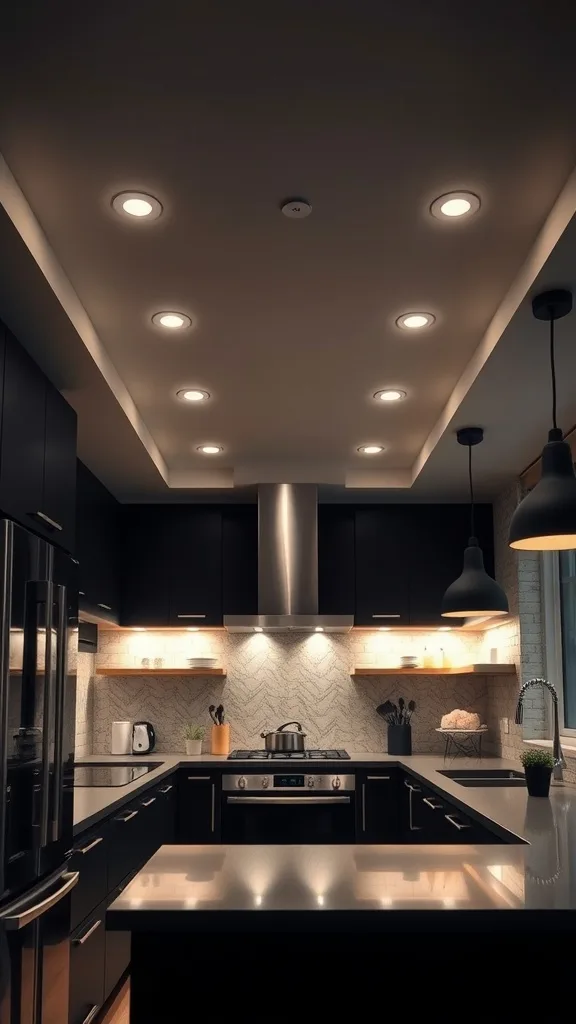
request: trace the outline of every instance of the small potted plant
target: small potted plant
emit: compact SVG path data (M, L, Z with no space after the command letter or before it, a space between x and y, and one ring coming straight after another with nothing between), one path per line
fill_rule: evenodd
M530 796L541 797L548 797L552 772L554 765L554 758L550 752L542 749L535 749L522 752L520 759L524 769L527 789Z
M190 756L200 755L202 750L202 742L205 732L205 727L190 724L186 726L185 733L186 754Z

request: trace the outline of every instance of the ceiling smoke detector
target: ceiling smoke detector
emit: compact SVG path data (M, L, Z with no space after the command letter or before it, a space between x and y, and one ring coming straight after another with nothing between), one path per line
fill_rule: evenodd
M287 217L293 219L303 219L309 216L312 211L312 205L306 200L302 198L291 198L282 201L280 208L282 213Z

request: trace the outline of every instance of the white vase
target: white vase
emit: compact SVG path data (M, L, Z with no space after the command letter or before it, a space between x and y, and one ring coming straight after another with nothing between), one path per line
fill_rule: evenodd
M187 739L185 741L186 750L186 754L190 756L196 756L201 754L202 750L202 739L193 740Z

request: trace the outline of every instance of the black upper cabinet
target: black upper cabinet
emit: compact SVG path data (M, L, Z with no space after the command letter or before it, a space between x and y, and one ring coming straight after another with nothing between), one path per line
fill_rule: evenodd
M404 626L410 624L409 530L404 506L396 505L375 506L357 507L355 521L356 578L356 601L355 624L362 626Z
M444 590L461 574L463 554L469 535L469 506L464 504L427 505L381 505L359 507L356 511L356 605L355 624L365 626L438 626L446 623L439 613ZM493 550L492 509L490 505L478 505L476 511L476 532L484 553L487 573L494 574ZM455 619L450 623L456 627L463 620Z
M319 612L325 615L353 615L355 610L355 507L350 505L322 504L318 506L318 568Z
M32 359L7 330L4 380L0 469L0 506L5 513L12 516L25 525L40 530L42 520L36 513L43 513L44 463L46 404L46 383L45 378Z
M222 515L220 509L209 506L171 505L161 506L131 505L122 508L121 573L122 577L121 624L137 626L201 626L220 625L222 621Z
M76 413L51 384L10 332L5 328L5 350L0 469L0 507L4 513L70 551L74 550L76 510L75 503L76 469Z
M222 514L220 509L208 506L175 505L165 508L168 535L166 539L169 552L168 561L170 568L169 591L169 622L171 626L222 625Z
M121 581L120 620L122 625L133 626L165 627L169 625L169 611L171 571L167 533L163 506L131 505L121 507L121 547L120 551Z
M120 505L105 487L87 468L84 464L78 461L77 466L77 554L79 562L80 594L80 607L96 614L109 612L117 616L119 607L119 569L118 565L119 551L118 540Z
M258 613L258 510L256 504L223 506L222 513L222 592L223 614L228 615L249 615Z
M77 420L76 413L59 392L47 382L46 395L45 449L44 466L43 512L54 523L62 528L52 537L68 550L75 551L76 509L76 460Z
M464 551L468 541L470 529L470 510L468 504L430 504L406 508L407 520L410 524L410 538L409 559L411 567L410 576L410 624L416 626L433 626L446 625L449 620L454 627L463 624L463 619L444 620L440 613L442 598L446 589L462 572ZM475 508L475 529L484 554L486 571L492 575L494 571L492 513L492 506L483 504Z

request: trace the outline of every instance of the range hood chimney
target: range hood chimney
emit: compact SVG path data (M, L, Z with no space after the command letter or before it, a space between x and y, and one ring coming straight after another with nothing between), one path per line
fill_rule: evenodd
M224 616L224 626L231 632L253 631L257 627L269 631L312 631L319 627L328 632L347 632L353 625L353 616L325 616L318 613L318 543L317 486L310 484L281 484L261 484L258 493L258 614L253 616Z

